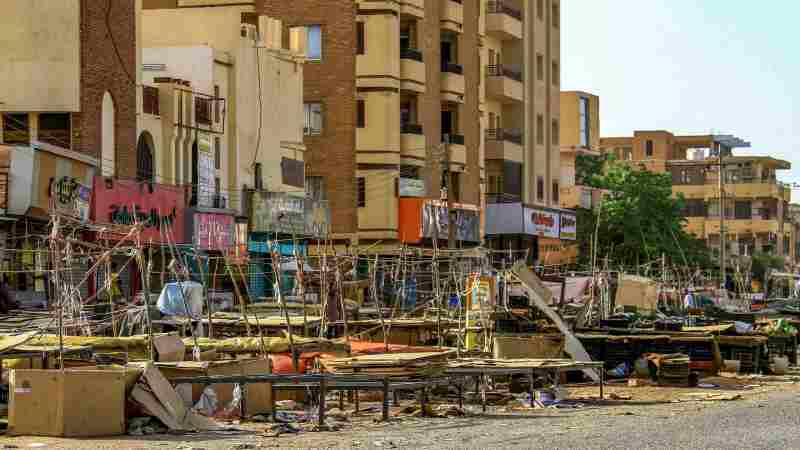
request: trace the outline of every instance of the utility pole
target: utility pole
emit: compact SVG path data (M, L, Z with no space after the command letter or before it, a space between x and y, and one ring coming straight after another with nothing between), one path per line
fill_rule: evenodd
M725 203L724 180L724 175L723 154L721 144L717 143L716 144L718 155L718 163L719 167L718 176L720 218L720 288L724 290L726 286L726 279L725 275L726 269L726 244L725 221Z

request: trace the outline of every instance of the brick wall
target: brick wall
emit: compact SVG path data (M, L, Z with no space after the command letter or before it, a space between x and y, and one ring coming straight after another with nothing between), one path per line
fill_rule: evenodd
M333 233L355 233L357 225L355 162L356 80L355 82L356 40L355 22L356 6L354 0L256 0L257 12L282 20L286 26L322 25L322 62L308 62L304 67L304 97L306 102L320 102L324 103L323 132L321 136L306 137L308 175L323 176L331 210Z
M135 0L81 0L81 78L80 82L81 96L81 112L73 115L73 122L77 134L73 136L76 149L99 159L101 154L102 134L102 103L104 92L110 92L115 104L116 114L115 140L117 174L122 177L135 177L136 167L136 63ZM118 58L109 35L110 28L120 55ZM109 3L111 8L107 26L106 18Z

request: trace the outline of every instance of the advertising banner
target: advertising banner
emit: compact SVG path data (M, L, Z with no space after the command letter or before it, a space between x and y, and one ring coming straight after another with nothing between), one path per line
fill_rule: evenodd
M577 219L575 213L562 212L560 215L560 239L565 240L570 240L574 241L577 240Z
M50 187L50 195L52 199L54 208L59 213L75 217L84 222L88 221L90 217L91 186L87 186L78 182L76 178L68 176L64 176L52 181Z
M399 197L426 197L427 192L425 182L424 180L415 179L407 178L399 178Z
M93 189L91 217L94 222L121 225L132 225L137 222L145 224L141 237L143 241L162 242L161 226L168 228L170 232L170 240L176 243L187 243L185 231L185 200L183 188L176 186L141 183L131 180L121 180L95 176Z
M435 232L437 239L447 239L449 234L449 228L450 220L448 216L448 210L445 205L437 202L426 202L422 210L422 225L423 237L432 238ZM480 231L480 211L455 208L453 221L456 228L456 239L462 241L477 242L481 242Z
M253 192L251 203L251 231L265 233L299 234L303 234L305 229L305 198L277 192Z
M193 216L193 242L197 250L227 251L234 247L236 231L234 217L230 215L222 214L207 213L195 212Z
M198 151L198 205L205 207L213 207L213 198L215 193L214 178L215 169L214 166L214 155L211 146L211 138L209 133L199 132L197 137Z
M525 233L532 235L557 239L560 237L559 231L560 225L560 214L557 212L553 212L541 209L531 208L525 208L524 218L525 222Z

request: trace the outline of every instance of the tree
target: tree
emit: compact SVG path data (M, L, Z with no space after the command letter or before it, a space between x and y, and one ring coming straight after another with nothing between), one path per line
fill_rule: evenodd
M710 263L708 252L703 243L687 233L684 229L685 219L682 214L684 203L683 197L672 197L672 184L670 175L635 169L627 164L610 161L604 174L594 175L590 181L593 186L611 191L598 210L590 213L588 217L584 214L584 220L589 219L589 223L583 225L579 231L582 249L591 248L595 230L598 230L598 259L608 257L613 264L629 267L659 260L664 253L672 263L683 265L708 267ZM584 254L584 263L591 262L589 254Z

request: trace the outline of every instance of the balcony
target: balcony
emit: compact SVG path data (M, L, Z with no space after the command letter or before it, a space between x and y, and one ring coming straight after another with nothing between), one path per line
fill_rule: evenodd
M523 39L523 13L519 10L500 0L489 1L487 5L486 30L489 35L501 40Z
M159 92L158 88L150 86L143 86L142 96L143 108L143 114L149 114L155 116L160 116L159 96Z
M415 17L419 19L424 19L425 15L425 0L400 0L400 14L407 15Z
M423 55L420 50L407 48L401 49L401 89L421 93L425 93L426 71Z
M447 62L442 64L441 69L441 92L444 101L459 103L464 103L465 83L463 72L463 67L458 64Z
M450 30L454 32L461 33L463 28L463 20L464 18L462 0L439 0L441 8L440 15L440 19L441 27L444 29Z
M490 65L486 67L487 80L486 89L487 97L503 103L523 102L524 98L524 87L522 82L523 78L521 71L517 70L510 66L502 65Z
M442 134L442 142L446 143L449 138L449 144L447 150L449 153L450 164L451 164L450 170L455 171L464 171L466 166L466 152L465 139L463 135L455 134L450 134L448 135Z
M407 123L401 124L401 157L409 159L403 161L403 164L423 166L427 158L426 145L426 141L422 125Z
M515 162L523 163L523 145L524 137L521 130L509 129L486 129L486 140L485 159L516 161Z
M726 183L724 187L726 196L730 198L750 199L761 198L769 198L782 199L786 201L790 201L792 189L776 181L768 180L762 182L749 180L745 182ZM718 198L719 188L715 178L708 180L706 184L702 185L673 185L673 193L682 193L686 199L711 199Z
M774 219L729 219L725 221L725 227L727 235L736 234L742 235L751 234L766 234L771 233L775 234L779 233L779 221ZM720 223L718 217L708 217L705 222L705 228L706 236L711 235L718 235L720 232Z

